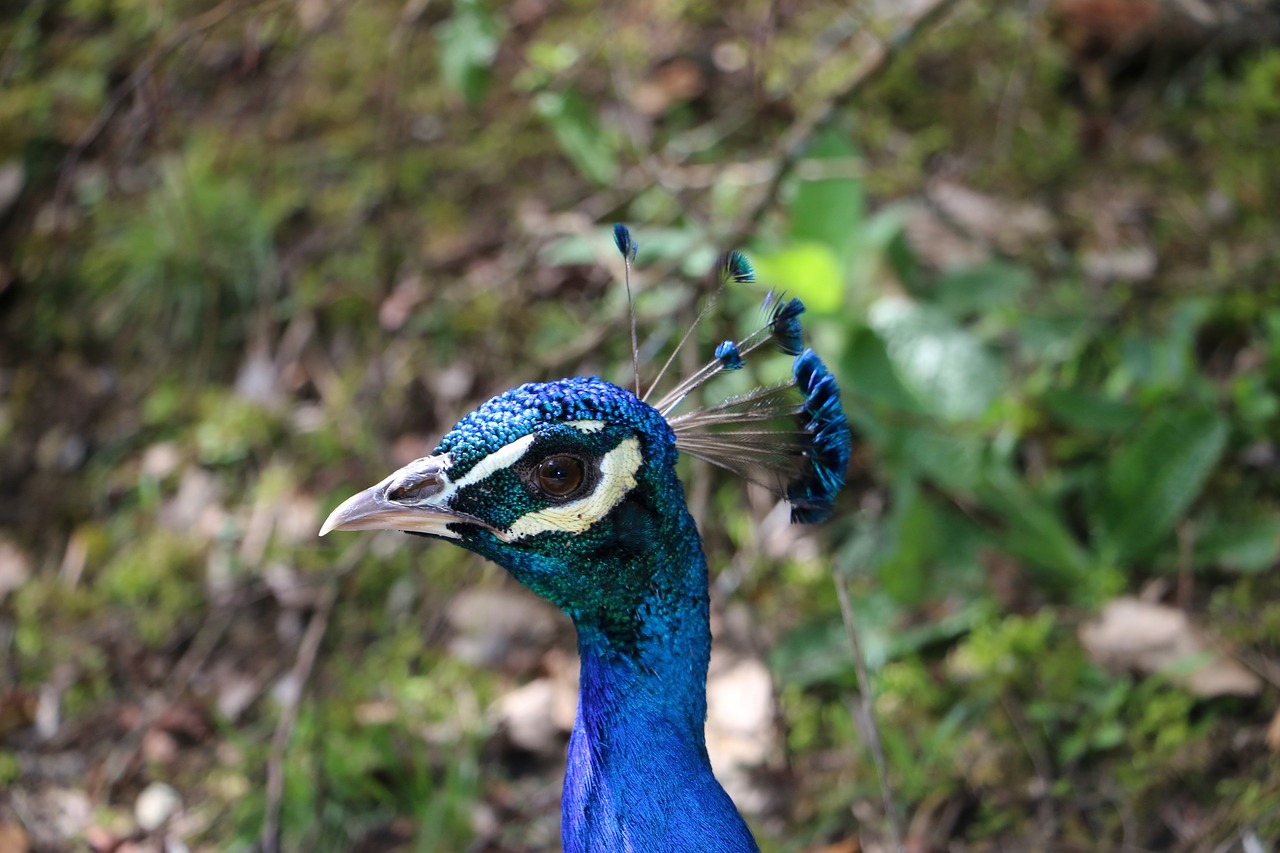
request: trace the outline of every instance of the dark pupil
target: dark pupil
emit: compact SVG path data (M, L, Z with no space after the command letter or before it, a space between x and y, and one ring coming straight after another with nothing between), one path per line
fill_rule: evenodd
M569 494L581 484L583 473L581 460L568 456L552 456L542 461L537 468L538 485L550 495L559 497Z

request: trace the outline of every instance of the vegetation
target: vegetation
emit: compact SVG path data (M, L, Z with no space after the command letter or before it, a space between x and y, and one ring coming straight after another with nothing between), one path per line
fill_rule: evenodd
M1169 7L1117 34L1108 2L864 4L583 3L39 0L0 9L0 542L0 851L157 849L163 837L199 849L281 849L557 850L558 753L504 740L494 710L521 685L557 672L571 641L564 624L485 656L459 652L457 600L472 587L513 594L501 572L455 550L398 537L314 538L327 510L418 454L475 403L518 382L584 373L631 381L628 318L609 226L626 220L640 241L636 308L649 379L696 314L717 251L745 248L764 282L802 297L812 341L837 370L858 440L850 487L830 525L802 532L773 523L770 503L735 479L691 467L685 480L703 523L726 647L767 661L779 704L778 746L753 773L753 825L768 851L855 850L891 839L896 811L913 849L1266 849L1280 842L1280 299L1276 298L1280 50L1270 40L1277 24L1251 3L1219 2L1190 34ZM730 290L699 329L699 356L752 316L764 290ZM887 787L858 719L861 690L873 697ZM855 627L871 678L861 685L846 633Z

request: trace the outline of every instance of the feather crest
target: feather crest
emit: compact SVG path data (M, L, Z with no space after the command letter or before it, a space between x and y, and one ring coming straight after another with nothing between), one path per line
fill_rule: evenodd
M792 383L760 389L701 409L668 418L679 450L731 471L784 497L792 505L791 520L796 523L819 523L832 515L836 496L844 484L844 477L852 449L852 438L841 404L836 380L813 350L807 348L795 358Z
M800 316L806 311L802 301L770 292L765 296L762 325L741 340L725 340L714 349L714 357L652 404L670 424L679 450L723 468L773 491L791 504L791 520L796 523L818 523L831 516L852 451L852 439L835 378L812 350L804 348ZM716 404L676 415L672 413L695 391L721 373L741 369L750 354L770 342L794 358L791 382L758 389ZM753 283L755 271L744 254L733 250L720 256L714 268L716 288L671 354L643 399L651 395L678 353L727 285ZM615 225L614 240L629 272L636 245L625 225Z

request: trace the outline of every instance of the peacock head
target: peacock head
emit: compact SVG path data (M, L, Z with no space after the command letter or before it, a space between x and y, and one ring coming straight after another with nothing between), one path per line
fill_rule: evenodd
M367 490L354 495L333 511L320 533L336 530L394 529L451 540L500 564L529 586L566 608L574 608L603 585L595 576L638 564L622 558L629 552L649 548L674 516L667 510L684 502L675 473L675 435L664 417L631 392L596 378L571 378L552 382L525 384L492 398L460 421L444 437L431 455L414 461Z
M489 400L452 427L431 455L415 461L337 506L320 531L394 529L450 540L505 567L517 578L576 617L590 613L631 590L638 599L651 589L655 566L677 564L680 550L696 539L676 473L678 451L697 456L769 487L790 502L793 521L813 523L830 516L850 456L851 440L834 378L811 350L801 350L800 302L769 299L765 323L745 339L720 343L712 360L651 405L628 390L593 377L521 385ZM742 368L747 355L772 341L794 358L791 381L693 411L673 414L692 392L719 373ZM739 253L729 253L718 266L722 283L750 281L751 267ZM623 228L618 244L629 264L634 244Z

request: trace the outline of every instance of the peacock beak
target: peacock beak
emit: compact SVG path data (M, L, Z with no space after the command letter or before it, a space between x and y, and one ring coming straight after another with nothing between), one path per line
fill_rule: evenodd
M392 529L458 539L460 535L449 528L449 524L464 523L478 524L479 520L450 510L444 505L448 483L444 473L450 463L447 456L421 458L392 474L381 482L348 498L333 510L319 531L321 537L334 530L352 531Z

